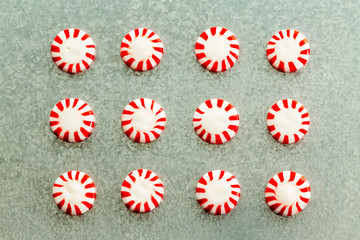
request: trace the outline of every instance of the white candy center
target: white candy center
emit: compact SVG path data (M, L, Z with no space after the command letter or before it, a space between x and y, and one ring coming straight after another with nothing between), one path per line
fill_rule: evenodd
M132 123L135 129L139 131L145 132L151 130L155 126L156 120L156 119L152 111L147 109L137 109L134 112L133 116L132 114Z
M286 62L294 62L300 55L301 48L296 40L291 38L285 37L285 38L278 41L275 47L275 53L281 61Z
M205 47L204 51L207 57L208 58L212 60L221 61L225 59L229 53L229 49L230 45L229 41L224 35L220 36L221 35L217 35L213 36L209 36L209 37L205 45Z
M60 45L60 55L63 61L69 64L75 64L81 62L82 59L84 59L87 51L86 45L84 43L80 38L68 38L70 39L65 39L62 45Z
M136 201L143 202L143 203L151 200L152 194L154 191L154 185L150 182L149 181L142 178L138 178L131 188L131 192L132 198Z
M129 48L129 52L136 60L140 60L138 61L149 59L152 54L154 50L151 43L149 39L145 37L140 36L138 37L133 39Z
M79 111L73 108L65 108L61 113L60 111L59 118L60 126L64 128L64 130L68 130L71 132L79 131L81 126L83 125L83 117Z
M85 195L85 191L84 187L81 183L77 181L69 180L68 182L64 182L63 185L64 186L63 191L64 198L73 204L80 204L83 200L84 202Z
M206 194L209 201L209 203L216 205L224 204L228 200L230 195L231 195L231 189L228 183L224 178L220 180L209 181L206 187Z
M276 195L278 200L282 203L286 205L291 205L298 201L300 195L300 191L298 187L292 182L282 182L284 183L279 183L278 187L276 189Z
M210 108L212 109L207 109L203 116L201 123L202 124L204 129L206 129L208 133L215 134L219 134L228 129L230 122L229 118L226 113L224 109L214 108Z
M302 125L302 121L301 114L296 110L291 108L287 108L285 109L281 109L278 113L277 111L273 121L276 129L279 132L283 135L290 135L294 134L298 132Z

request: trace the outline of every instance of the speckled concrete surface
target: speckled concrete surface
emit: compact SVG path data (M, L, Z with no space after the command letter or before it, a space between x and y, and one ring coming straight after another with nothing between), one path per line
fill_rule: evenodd
M359 1L324 0L318 1L189 1L182 0L118 1L13 0L0 2L0 235L0 239L251 239L359 239L359 143L359 96L360 86ZM237 108L241 121L239 132L233 140L221 146L213 146L202 141L192 129L192 115L197 106L207 98L225 98ZM97 125L91 138L80 144L64 144L52 134L48 125L48 116L53 104L66 97L78 97L88 102L96 114ZM267 181L277 172L290 169L299 172L309 180L312 190L312 198L308 206L302 213L290 218L283 218L271 213L264 201L264 191ZM121 132L120 117L123 107L130 101L140 97L154 98L164 107L168 120L166 129L158 141L145 145L134 144ZM62 73L52 62L49 51L52 40L59 31L71 27L77 27L89 33L97 46L97 58L90 70L80 76ZM213 26L225 26L239 38L241 51L238 62L231 70L220 74L213 74L205 70L198 64L194 55L194 44L201 31ZM204 212L195 201L195 186L198 179L206 172L215 169L223 169L235 174L241 185L242 196L237 207L227 216L212 216ZM52 199L52 184L60 174L69 170L80 170L89 173L97 185L98 198L92 210L80 217L70 217L58 210ZM266 128L266 113L271 104L282 98L293 98L306 105L311 117L310 131L298 145L283 146L272 139ZM160 175L165 185L165 197L160 207L149 214L140 215L129 212L120 200L120 184L127 174L136 168L148 168ZM266 44L274 32L286 28L293 28L304 33L310 42L311 54L308 64L296 74L283 74L271 68L266 58ZM125 34L136 27L147 27L155 31L164 43L165 55L158 67L149 72L137 73L126 67L119 56L120 42Z

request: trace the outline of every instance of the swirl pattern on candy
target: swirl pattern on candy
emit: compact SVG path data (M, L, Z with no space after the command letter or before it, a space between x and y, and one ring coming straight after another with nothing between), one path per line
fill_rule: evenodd
M240 185L238 181L235 176L230 173L226 171L220 170L215 170L207 173L200 178L196 187L196 197L197 201L202 208L207 212L216 215L226 214L230 212L236 206L238 201L240 197Z
M94 202L96 198L95 185L92 179L85 173L77 171L68 171L60 176L55 182L53 186L53 197L55 202L59 208L64 212L70 215L81 215L86 212L93 207Z
M310 46L307 40L303 34L297 31L290 29L280 31L273 36L268 43L267 50L267 57L271 65L276 69L282 72L294 72L298 70L304 66L307 62L309 58L310 54Z
M157 34L149 29L145 28L138 28L131 31L123 38L120 49L120 55L125 63L134 70L139 71L146 71L151 69L158 65L163 55L164 49L162 42Z
M56 104L52 110L50 114L50 127L54 134L59 138L64 141L69 142L80 142L89 137L95 126L95 117L93 112L89 105L85 102L79 99L75 98L69 98L61 101Z
M285 99L279 101L272 106L269 111L267 117L267 123L268 129L273 138L279 142L284 144L288 144L295 143L302 139L307 132L310 125L310 121L309 114L305 107L300 103L294 100L290 99Z
M275 213L282 216L291 216L300 212L305 208L308 203L310 199L311 191L309 184L305 177L298 173L291 171L284 171L277 174L268 182L265 192L265 200L270 209Z
M214 27L208 29L201 34L197 40L195 46L195 52L198 62L206 69L213 72L220 72L225 71L233 66L238 58L239 53L240 49L238 40L233 33L225 28L221 27Z
M163 109L158 103L151 99L145 98L141 98L133 101L128 104L123 111L121 119L122 127L126 135L131 139L136 142L141 143L148 143L160 137L161 134L165 128L166 120L165 113Z
M58 67L60 69L66 72L71 73L78 73L88 69L93 62L95 58L96 50L95 45L93 41L89 35L83 31L78 29L65 29L56 36L51 46L51 55L54 62Z
M228 141L233 138L236 134L238 130L239 124L239 116L236 110L233 105L226 101L221 99L211 99L202 103L196 110L194 114L193 121L194 130L202 140L212 144L222 144Z
M164 188L163 184L158 175L149 170L143 169L139 169L130 173L125 179L121 187L121 197L123 202L127 208L134 212L141 213L149 212L158 207L163 198L164 194Z

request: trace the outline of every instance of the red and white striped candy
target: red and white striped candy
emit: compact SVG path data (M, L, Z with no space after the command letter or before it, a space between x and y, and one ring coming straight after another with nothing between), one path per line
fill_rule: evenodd
M83 101L79 99L75 98L69 98L61 101L56 104L52 110L50 114L50 125L51 129L55 135L59 138L64 141L71 142L80 142L89 137L92 131L95 126L95 117L93 112L89 105Z
M230 212L236 205L240 197L240 186L238 181L235 176L230 173L226 171L220 170L215 170L207 173L200 179L196 187L196 199L199 204L205 211L215 215L226 214Z
M238 130L239 124L239 117L237 112L235 108L228 102L224 100L220 99L211 99L202 103L196 110L193 119L193 123L194 129L200 138L209 143L216 144L222 144L228 141L235 136Z
M60 176L55 182L53 188L53 197L55 202L60 209L64 212L70 215L81 215L91 209L93 205L96 198L95 187L93 180L86 174L82 172L76 171L68 171Z
M96 51L95 46L93 41L88 34L78 29L65 29L56 36L51 46L51 55L54 62L60 69L66 72L73 73L77 73L89 68L95 58Z
M120 53L123 60L128 66L134 70L139 71L144 71L149 70L155 67L160 61L163 55L163 45L160 39L157 34L149 29L145 28L137 28L128 33L123 39L121 44Z
M208 70L214 72L221 72L226 70L232 67L238 58L239 52L239 43L234 34L225 28L221 27L214 27L209 29L208 29L201 34L197 40L195 46L195 52L197 59L202 66Z
M277 174L268 182L265 192L265 200L270 209L275 213L282 216L291 216L298 213L304 209L308 203L310 199L311 190L308 182L301 174L291 171L284 171Z
M148 170L144 169L139 169L132 172L125 178L121 187L121 197L123 202L127 208L134 212L141 213L149 212L156 208L163 199L164 192L164 188L163 184L158 175Z
M122 127L126 135L131 139L136 142L141 143L148 143L160 137L160 135L164 129L166 122L166 118L165 113L163 109L158 103L151 99L145 98L141 98L133 101L128 104L123 111L121 119Z
M279 32L272 36L268 44L267 49L267 57L271 65L278 70L282 72L294 72L303 67L307 63L310 53L310 46L307 40L303 34L297 31L290 29L279 31Z
M279 142L285 144L289 144L298 142L306 134L308 130L310 125L310 121L309 114L305 107L300 103L294 100L290 99L285 99L279 101L272 106L268 113L267 118L267 123L268 129L273 138Z

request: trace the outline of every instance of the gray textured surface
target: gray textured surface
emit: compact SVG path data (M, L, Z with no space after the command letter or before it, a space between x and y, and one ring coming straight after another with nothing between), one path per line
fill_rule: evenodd
M0 1L0 235L0 239L153 239L317 239L359 239L359 134L359 75L360 71L359 16L360 4L358 0L348 1L238 1L140 1L55 1L39 0L25 1ZM192 129L193 110L203 101L213 97L223 98L231 102L240 114L241 124L238 134L232 141L221 146L210 145L199 139ZM269 210L264 201L264 191L267 181L277 172L289 169L300 172L309 180L312 190L312 198L307 208L300 214L291 218L278 217ZM97 125L91 138L81 144L69 144L61 142L51 132L48 125L48 114L56 102L66 97L78 97L88 102L96 114ZM52 40L57 33L68 27L77 27L89 33L97 46L97 58L91 69L81 75L69 75L58 70L51 60L49 51ZM121 111L128 102L139 97L155 98L164 108L168 118L167 127L158 141L145 145L134 144L123 134L120 124ZM227 216L212 216L204 212L195 201L195 184L204 173L213 169L224 169L236 175L240 182L242 194L238 206ZM241 51L239 60L230 71L219 74L210 73L197 64L193 48L198 35L211 26L225 26L239 38ZM266 113L271 104L282 98L293 98L303 103L311 115L311 130L298 145L284 146L273 140L266 130ZM96 182L98 198L92 210L80 217L70 217L58 210L52 199L52 184L59 175L68 170L80 170L88 173ZM122 203L119 194L121 182L128 173L136 168L148 168L159 174L165 185L165 197L160 207L149 214L140 215L129 212ZM293 28L304 33L310 42L311 54L308 64L298 73L285 75L276 71L268 64L265 54L266 44L274 32L286 28ZM120 42L125 34L136 27L148 27L159 35L165 45L165 54L159 66L150 72L136 73L124 65L119 55Z

